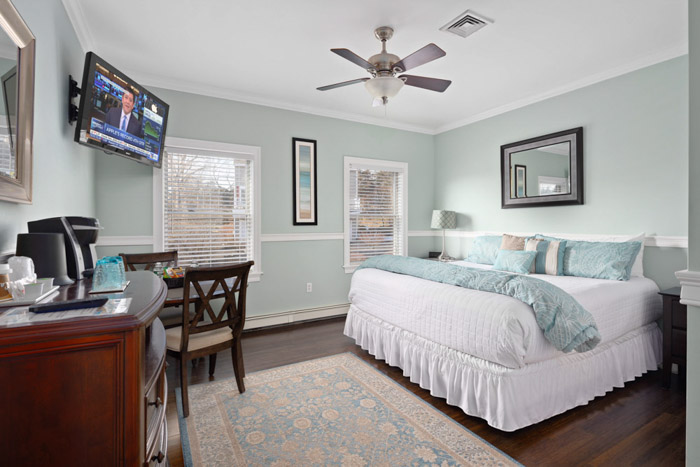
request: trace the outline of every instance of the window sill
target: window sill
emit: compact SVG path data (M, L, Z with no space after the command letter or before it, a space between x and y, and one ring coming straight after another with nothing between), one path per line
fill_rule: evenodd
M250 272L248 278L248 282L259 282L263 273L264 272Z

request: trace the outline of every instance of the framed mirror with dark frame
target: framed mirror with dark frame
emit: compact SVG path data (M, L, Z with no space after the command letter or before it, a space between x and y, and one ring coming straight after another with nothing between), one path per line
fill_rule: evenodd
M32 200L33 132L34 96L35 38L26 24L10 0L0 0L0 75L2 75L2 87L0 109L0 201L31 204Z
M502 208L532 207L583 204L583 127L553 133L501 146L501 180Z

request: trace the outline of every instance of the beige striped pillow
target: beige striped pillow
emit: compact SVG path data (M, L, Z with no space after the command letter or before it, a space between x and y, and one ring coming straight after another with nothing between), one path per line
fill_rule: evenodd
M564 251L566 247L566 241L558 241L538 239L528 239L524 249L527 251L537 251L537 256L531 268L531 273L554 275L563 275L563 263Z

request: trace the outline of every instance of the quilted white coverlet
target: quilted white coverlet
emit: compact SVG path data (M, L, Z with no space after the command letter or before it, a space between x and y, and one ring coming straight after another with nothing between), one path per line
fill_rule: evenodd
M349 298L353 306L388 323L439 344L510 368L521 368L528 364L543 361L564 355L547 341L537 324L531 307L511 297L468 289L374 269L361 269L353 275ZM548 281L569 293L595 317L603 343L614 340L629 331L638 328L659 318L661 314L661 302L656 284L648 278L636 277L626 282L565 276L534 275L532 277ZM490 266L459 262L466 266L488 269Z

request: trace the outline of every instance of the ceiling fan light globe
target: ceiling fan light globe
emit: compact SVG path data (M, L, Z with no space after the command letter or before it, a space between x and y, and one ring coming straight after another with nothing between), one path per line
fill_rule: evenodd
M387 76L383 77L379 76L371 79L365 82L365 87L372 97L377 98L384 98L382 97L390 98L394 97L404 85L404 81L398 78Z

